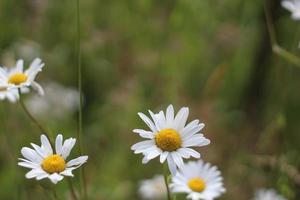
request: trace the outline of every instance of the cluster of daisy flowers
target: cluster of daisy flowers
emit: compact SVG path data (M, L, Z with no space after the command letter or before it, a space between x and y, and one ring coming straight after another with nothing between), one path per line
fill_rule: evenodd
M142 161L144 164L157 157L161 163L167 163L171 175L171 182L168 181L169 176L165 173L165 178L166 190L168 194L168 199L171 199L170 194L182 193L186 193L188 199L197 200L212 200L220 196L225 192L225 190L221 173L216 166L212 166L210 163L206 163L200 159L200 153L193 149L193 147L202 147L210 144L210 140L205 137L200 131L204 128L204 124L197 120L195 120L187 124L189 112L189 108L185 107L181 108L175 116L173 105L169 105L165 113L162 111L155 113L149 110L149 112L151 119L142 113L137 113L146 124L150 130L134 129L133 132L138 134L146 140L133 145L131 148L136 154L142 153L143 157ZM140 190L145 194L154 193L155 189L147 190L142 186ZM183 159L188 159L193 158L199 159L196 161L183 162ZM145 185L147 181L142 184Z
M29 169L31 170L24 176L29 179L35 178L37 180L41 180L47 178L53 183L55 184L62 180L66 176L72 177L73 175L72 171L87 162L88 156L83 156L67 161L67 159L76 142L76 139L70 138L63 141L63 137L61 134L57 135L54 144L51 144L49 136L45 133L40 136L41 146L31 143L32 148L24 147L20 150L23 158L19 158L18 165ZM21 103L21 95L25 93L29 93L31 89L35 90L39 95L44 96L44 90L41 85L36 82L35 79L38 73L43 70L44 64L40 58L36 58L31 63L27 69L24 69L24 61L21 59L17 61L15 66L11 67L0 67L0 100L7 100L13 103L20 101Z
M200 153L193 148L210 145L210 140L205 137L200 131L204 128L204 124L197 119L187 123L189 112L189 108L185 107L181 108L176 115L172 105L169 105L166 110L155 113L149 110L150 117L142 113L138 113L139 117L145 122L149 129L135 129L132 131L146 140L134 144L131 148L135 154L143 154L142 164L145 164L154 159L158 158L161 164L165 165L170 173L165 172L164 176L158 174L152 179L142 181L139 190L140 195L145 199L160 199L167 194L169 200L178 193L185 193L187 199L198 200L212 200L221 196L226 190L223 183L223 178L217 167L203 161L200 157ZM31 143L31 147L22 147L21 152L23 157L19 159L18 165L30 170L24 175L28 179L35 179L37 180L48 179L55 185L65 177L73 177L73 171L87 162L89 156L82 156L68 161L67 159L76 143L76 138L71 138L64 140L62 134L57 135L54 143L52 143L48 135L45 133L40 136L41 145ZM34 89L40 95L44 95L44 90L41 85L35 81L36 76L43 69L44 65L41 59L35 58L26 70L24 67L24 61L19 59L14 67L0 67L0 100L7 100L13 103L18 101L22 102L21 98L22 94L30 92L30 89ZM287 200L274 190L261 189L256 192L253 200ZM69 96L68 101L78 99L79 95L76 91L71 90L58 85L52 85L45 91L51 94L51 90L61 91L61 96ZM52 104L57 104L57 95L41 106L47 112L51 112ZM74 106L65 108L71 110L77 107L78 101L73 101ZM194 161L183 161L191 158L198 159ZM33 104L37 104L37 99L33 100Z

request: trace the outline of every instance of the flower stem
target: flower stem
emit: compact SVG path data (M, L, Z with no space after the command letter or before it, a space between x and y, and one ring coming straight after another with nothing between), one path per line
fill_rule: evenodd
M83 117L82 111L83 103L82 84L82 73L81 54L81 39L80 20L80 0L76 0L76 12L77 18L76 16L77 22L77 40L76 44L77 50L77 55L78 75L78 81L79 99L79 103L78 122L78 126L77 137L79 144L79 152L81 156L82 154L82 142L83 122L82 121ZM83 188L83 199L87 199L87 188L84 170L84 167L80 169L80 184Z
M53 189L53 194L54 200L59 200L56 189L54 187Z
M273 52L286 60L291 63L298 67L300 67L300 58L297 56L291 53L283 48L278 44L274 28L271 14L270 9L268 4L268 0L266 0L264 5L266 21L268 31L270 39L272 50Z
M39 129L41 133L46 135L48 137L49 141L51 141L49 136L46 130L38 121L30 112L26 106L23 101L22 95L20 91L20 90L19 88L19 93L20 99L19 101L22 108L27 115L31 120Z
M168 166L167 164L163 164L163 171L165 184L167 191L167 198L168 200L172 200L171 193L169 188L168 179L169 174L168 171Z
M72 182L70 178L68 178L68 182L71 195L73 200L77 200L78 199L73 186Z

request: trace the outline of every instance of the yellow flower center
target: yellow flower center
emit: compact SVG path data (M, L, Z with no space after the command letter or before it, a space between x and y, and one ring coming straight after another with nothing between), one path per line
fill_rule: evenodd
M65 160L59 155L55 154L50 156L49 156L43 160L42 165L42 169L51 174L54 173L59 173L65 170L66 166Z
M181 147L182 141L180 136L178 132L172 129L165 129L158 132L155 137L155 141L157 146L164 151L170 151L168 152L175 151Z
M12 75L9 77L8 83L18 85L27 81L27 77L28 79L27 75L26 75L22 73L16 73Z
M204 181L200 178L192 178L194 179L190 179L188 182L188 186L190 187L190 189L196 192L202 192L205 188L206 186Z

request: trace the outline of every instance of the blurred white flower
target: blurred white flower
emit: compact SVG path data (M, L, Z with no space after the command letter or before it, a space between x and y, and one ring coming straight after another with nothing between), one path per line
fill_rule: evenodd
M149 139L148 140L140 142L132 146L131 148L136 154L141 153L144 155L143 163L146 163L150 160L160 156L160 162L163 163L166 159L170 170L173 175L177 172L177 167L181 168L184 164L182 158L186 158L186 159L191 157L200 158L200 154L196 151L189 147L196 147L205 146L210 144L210 140L209 140L199 133L205 125L203 123L199 123L199 120L195 120L186 125L189 113L189 108L185 107L181 108L177 114L174 119L174 109L172 105L169 105L167 109L166 116L162 110L156 114L149 110L152 120L142 113L138 113L141 119L147 124L151 131L147 131L142 129L134 129L133 132L137 133L143 138Z
M282 6L286 9L290 11L292 13L291 18L292 16L292 19L296 20L300 20L300 0L285 0L281 2Z
M44 66L44 62L43 64L41 60L42 59L36 58L30 65L28 69L24 71L23 69L24 61L21 59L17 61L16 66L10 69L2 68L0 68L0 82L4 82L8 89L20 89L22 93L25 93L29 91L29 87L31 87L36 90L38 94L43 95L44 93L43 89L35 80L36 75L41 71Z
M9 102L14 103L17 101L18 101L19 97L18 90L16 89L12 89L8 90L8 86L4 83L1 82L1 79L0 82L0 100L5 100L6 98Z
M77 110L79 105L79 93L76 89L70 88L65 87L57 83L51 83L45 84L45 95L43 96L35 95L31 96L26 100L26 104L33 114L41 117L50 115L56 118L60 118L61 119L67 116Z
M33 148L24 147L20 150L24 158L19 158L20 162L17 164L20 166L31 169L25 176L28 179L36 178L34 179L39 180L46 178L50 178L51 182L55 184L62 180L64 176L68 176L73 177L72 170L76 169L86 162L89 156L81 156L75 159L65 162L76 142L76 139L72 138L67 139L63 143L63 137L60 133L56 138L55 145L55 154L48 139L45 135L41 135L41 146L31 143Z
M15 53L15 55L24 59L25 61L32 60L37 56L39 56L41 53L41 48L39 44L33 41L29 40L22 40L13 44L11 48Z
M159 199L163 199L166 197L167 193L166 186L164 181L164 177L161 175L157 175L150 179L149 179L141 181L139 188L139 192L140 196L144 199L153 200Z
M253 200L287 200L287 199L280 195L273 189L260 189L255 192L255 198L254 196Z
M198 200L212 200L218 197L226 191L223 185L223 178L221 177L221 173L216 166L213 166L209 163L205 163L201 160L196 161L191 161L185 164L181 170L180 168L178 172L172 179L172 183L169 185L173 193L188 193L187 199Z

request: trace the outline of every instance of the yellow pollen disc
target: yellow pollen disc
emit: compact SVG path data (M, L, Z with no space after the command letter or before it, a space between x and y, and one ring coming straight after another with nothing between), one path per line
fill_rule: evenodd
M204 181L200 178L192 178L194 179L190 179L188 182L188 186L190 187L190 189L196 192L202 192L205 188L206 186Z
M59 173L65 170L66 166L65 160L60 156L56 154L49 156L43 160L42 165L42 169L51 174L54 173Z
M181 147L182 141L180 136L178 132L172 129L165 129L158 132L155 137L155 141L157 146L164 151L168 151L170 152L175 151L179 148Z
M27 75L26 75L22 73L16 73L12 75L9 77L8 83L18 85L27 81Z

